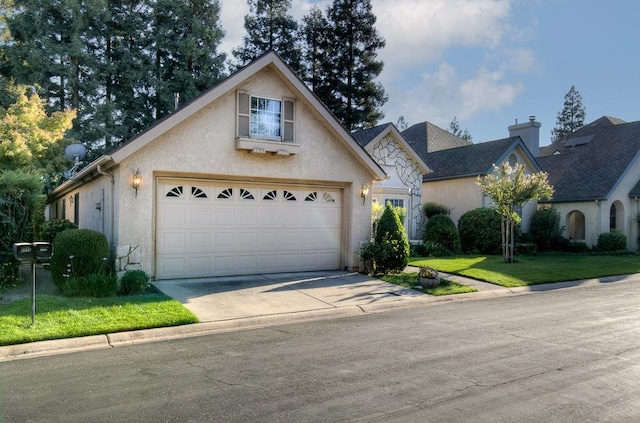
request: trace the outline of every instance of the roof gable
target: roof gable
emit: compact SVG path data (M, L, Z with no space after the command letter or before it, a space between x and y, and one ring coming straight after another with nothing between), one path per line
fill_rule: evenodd
M484 175L493 171L493 165L506 161L511 153L518 149L525 155L534 167L533 171L540 171L539 166L519 136L508 138L434 152L427 155L427 164L434 172L424 176L424 181L431 181Z
M284 79L291 90L304 101L315 111L326 126L357 160L370 172L374 179L381 180L386 176L382 169L365 150L337 120L329 110L291 70L284 62L276 52L269 51L195 98L172 113L159 120L146 130L123 144L108 155L101 156L76 174L76 179L81 179L88 175L96 173L99 166L107 168L121 162L153 141L163 134L174 128L248 79L255 76L262 70L268 67L275 71ZM58 188L63 188L71 180L67 182Z
M427 165L423 160L416 152L403 136L392 123L386 123L375 127L362 130L353 133L353 137L360 145L364 147L369 154L372 154L374 147L384 138L388 136L393 138L400 146L418 166L423 173L427 173L431 171Z
M411 126L401 133L420 157L425 160L427 154L438 151L472 145L472 143L464 140L441 128L429 122L425 121Z

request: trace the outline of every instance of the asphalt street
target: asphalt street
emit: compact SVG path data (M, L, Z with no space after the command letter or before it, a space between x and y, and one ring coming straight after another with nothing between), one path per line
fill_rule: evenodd
M447 302L341 318L247 330L182 339L10 361L0 363L1 422L384 422L640 422L640 283L618 282L603 285L539 292L534 294L456 302Z

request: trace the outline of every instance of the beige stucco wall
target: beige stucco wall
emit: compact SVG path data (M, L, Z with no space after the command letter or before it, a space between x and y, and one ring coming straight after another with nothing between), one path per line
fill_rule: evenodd
M139 245L142 268L153 275L155 271L155 208L156 178L160 176L177 176L222 179L309 184L321 184L342 187L345 206L343 219L344 241L344 267L351 269L358 266L357 253L361 242L370 240L370 197L363 206L359 187L372 181L372 176L327 127L311 106L298 97L295 108L295 139L300 145L299 155L281 156L266 154L253 154L235 149L236 121L236 91L232 90L179 125L161 136L127 158L114 171L116 175L115 194L119 204L115 214L117 245ZM244 89L254 95L270 98L294 97L294 93L277 73L267 68L235 89ZM136 196L129 183L133 174L138 168L142 176L142 184Z
M451 209L450 217L457 224L461 216L468 211L481 207L492 207L490 199L484 196L482 190L477 182L477 176L439 181L423 182L423 188L422 203L433 202L444 205ZM537 201L529 201L523 206L521 226L523 232L527 232L529 228L531 219L537 207ZM526 164L526 169L525 173L530 174L534 166L519 146L509 153L516 154L517 162Z

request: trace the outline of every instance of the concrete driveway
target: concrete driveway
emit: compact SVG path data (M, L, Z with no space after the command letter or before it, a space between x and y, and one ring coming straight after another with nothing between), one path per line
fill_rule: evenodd
M351 306L362 306L374 304L395 302L424 297L423 293L388 283L362 274L337 271L289 273L193 279L165 280L153 282L155 286L167 295L176 299L195 314L201 322L210 322L270 315L329 309Z

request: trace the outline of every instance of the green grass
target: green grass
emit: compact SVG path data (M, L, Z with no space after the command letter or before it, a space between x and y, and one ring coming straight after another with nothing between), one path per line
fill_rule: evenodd
M636 255L603 256L589 255L542 255L538 256L516 256L516 263L504 263L501 256L464 256L433 258L411 258L409 265L414 266L431 266L442 272L451 273L493 283L507 287L513 287L565 281L577 280L636 273L640 273L640 256Z
M31 326L31 299L18 300L0 307L0 345L10 345L44 340L68 338L150 328L182 325L198 322L197 318L177 301L162 294L148 294L138 296L102 298L70 298L59 296L37 296L36 301L35 325Z
M441 279L439 287L425 289L424 292L430 295L437 296L449 295L473 292L477 291L475 288L447 280ZM382 276L381 279L387 282L413 289L415 287L419 284L419 278L417 273L400 273L396 274L390 274Z

